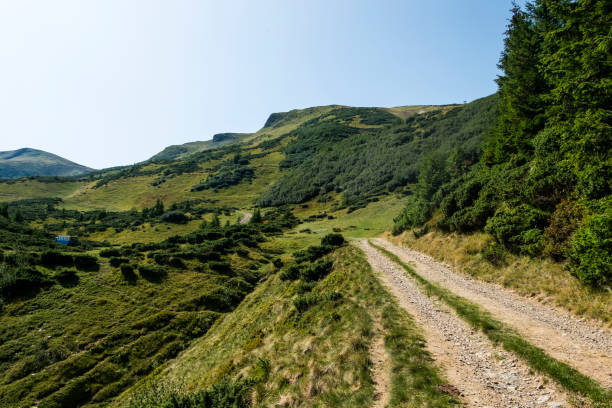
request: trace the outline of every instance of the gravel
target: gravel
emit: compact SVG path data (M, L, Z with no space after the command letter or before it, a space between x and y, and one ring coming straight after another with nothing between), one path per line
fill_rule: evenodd
M429 297L422 292L415 281L400 267L374 248L365 240L359 240L359 246L365 253L374 270L378 272L382 282L398 299L400 305L406 309L424 329L428 348L452 384L461 392L461 396L469 406L480 407L541 407L552 402L558 407L567 406L565 393L554 383L549 383L541 376L532 374L528 366L511 354L494 345L481 333L473 330L451 310L440 302Z
M612 332L604 328L595 326L564 311L530 300L525 299L505 288L453 272L450 268L426 255L411 249L397 246L383 239L377 238L374 243L392 252L405 262L415 264L418 273L425 279L438 284L485 307L496 317L529 337L530 341L547 351L554 357L566 362L585 374L597 380L605 387L612 388Z

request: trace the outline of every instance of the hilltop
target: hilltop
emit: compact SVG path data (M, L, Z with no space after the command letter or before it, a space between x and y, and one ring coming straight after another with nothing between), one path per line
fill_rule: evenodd
M251 135L248 133L221 133L219 134L215 134L211 140L190 142L179 145L173 145L169 146L149 159L150 161L169 160L184 158L191 154L217 148L226 145L238 142Z
M0 178L13 178L39 176L76 176L85 174L93 171L93 169L83 166L51 153L35 149L27 148L24 148L13 151L8 151L0 152Z

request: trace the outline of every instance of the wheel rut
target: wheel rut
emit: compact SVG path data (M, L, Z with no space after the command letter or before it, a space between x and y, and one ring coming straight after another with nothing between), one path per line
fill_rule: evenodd
M532 372L527 365L499 347L495 347L482 333L473 330L451 310L443 304L430 298L420 290L415 281L405 273L401 267L390 260L365 240L360 240L357 245L364 251L371 266L383 284L398 300L401 307L414 317L424 330L428 349L452 385L458 389L467 406L476 407L560 407L567 406L567 394L555 384Z
M428 256L413 250L395 245L384 239L376 238L373 242L398 256L404 262L412 266L418 274L428 281L436 283L458 295L478 304L491 313L493 317L519 332L534 345L541 348L554 358L570 365L583 374L596 380L605 388L612 389L612 331L592 325L565 312L521 297L502 287L473 279L459 274Z

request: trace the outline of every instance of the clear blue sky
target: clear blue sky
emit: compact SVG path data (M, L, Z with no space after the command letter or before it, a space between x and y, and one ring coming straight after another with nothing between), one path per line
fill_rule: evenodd
M207 139L220 132L248 132L258 130L271 112L321 105L386 106L451 103L468 101L493 93L505 27L511 5L511 0L256 0L163 0L6 0L0 2L0 151L32 146L95 168L131 164L148 158L168 145Z

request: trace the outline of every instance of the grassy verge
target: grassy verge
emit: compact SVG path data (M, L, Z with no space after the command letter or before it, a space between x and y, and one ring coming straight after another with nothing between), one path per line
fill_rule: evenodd
M531 367L555 380L569 391L585 396L592 400L595 405L601 407L607 407L612 406L612 395L601 387L597 382L579 372L568 365L549 356L544 351L525 340L516 332L508 328L501 322L495 319L485 310L462 297L456 295L448 290L426 280L399 259L396 255L377 245L369 243L402 267L424 288L428 296L436 296L451 307L467 322L473 327L483 331L493 342L502 344L504 348L514 353L525 360Z
M280 406L307 407L371 407L374 396L374 386L371 374L370 346L372 342L375 319L379 319L385 333L385 344L392 364L390 407L452 406L459 401L437 389L444 383L424 345L424 339L412 320L383 288L373 274L361 251L351 246L343 246L329 256L335 263L330 273L310 287L300 280L284 281L276 275L263 282L237 309L220 320L194 345L119 400L115 406L124 406L131 399L145 401L152 407L171 396L184 400L202 398L215 390L248 384L248 405L257 407ZM309 298L309 304L298 311L295 300Z

